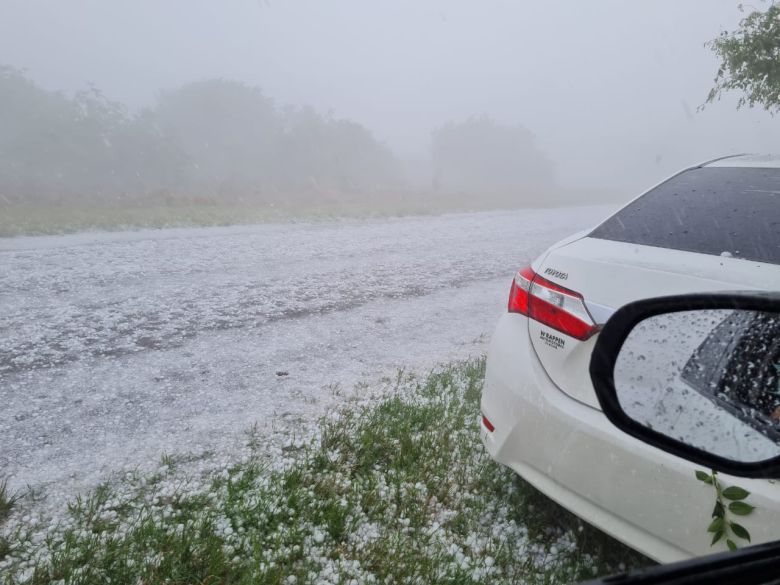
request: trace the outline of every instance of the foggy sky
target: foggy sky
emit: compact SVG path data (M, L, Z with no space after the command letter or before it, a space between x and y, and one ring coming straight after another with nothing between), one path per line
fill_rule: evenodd
M760 110L735 111L736 95L697 113L711 86L718 62L703 44L723 29L734 29L740 18L736 0L571 0L564 1L434 0L132 0L0 0L0 62L27 70L29 76L44 87L71 92L93 83L108 96L137 108L152 103L158 91L195 80L222 76L256 85L279 104L312 104L319 110L362 123L403 158L426 157L432 127L484 113L501 122L523 124L535 133L539 144L557 164L559 183L568 188L638 190L684 166L727 153L775 150L779 122Z

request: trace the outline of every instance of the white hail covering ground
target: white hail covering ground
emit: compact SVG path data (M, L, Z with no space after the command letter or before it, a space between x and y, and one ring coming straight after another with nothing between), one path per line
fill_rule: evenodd
M438 217L280 224L223 228L179 229L0 240L0 479L8 478L12 490L29 486L42 491L49 506L60 506L64 499L107 478L114 471L157 466L162 454L188 454L198 470L225 463L246 444L246 430L256 424L261 439L273 437L272 429L295 433L344 398L335 389L351 390L361 382L372 384L402 367L425 371L436 363L483 353L485 339L504 307L513 273L558 239L596 223L609 213L608 207L577 208L449 215Z

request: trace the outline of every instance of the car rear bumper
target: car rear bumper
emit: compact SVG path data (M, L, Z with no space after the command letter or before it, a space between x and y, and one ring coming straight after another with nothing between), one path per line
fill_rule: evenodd
M695 466L630 437L614 427L600 411L571 398L553 384L537 359L529 340L527 318L517 314L506 314L501 318L491 343L482 400L482 411L495 428L492 433L482 426L482 440L491 457L512 469L546 495L593 525L653 559L663 562L670 562L721 550L722 543L710 548L710 536L706 532L714 501L712 488L694 479ZM780 487L762 480L731 479L722 475L725 484L737 483L752 492L751 503L761 509L739 521L753 533L753 543L780 539Z

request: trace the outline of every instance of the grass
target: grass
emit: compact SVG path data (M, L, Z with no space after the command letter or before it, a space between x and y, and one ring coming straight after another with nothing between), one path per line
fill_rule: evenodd
M7 519L14 507L14 506L18 499L17 495L10 492L7 485L7 481L0 481L0 526Z
M287 218L285 214L268 207L243 205L178 204L173 206L153 205L126 206L101 204L88 204L76 202L68 205L14 205L0 209L0 237L10 237L26 235L48 235L89 231L114 231L130 229L180 227L219 226L256 223Z
M147 228L222 226L302 219L309 220L350 217L360 218L435 214L455 212L603 203L604 196L581 192L574 193L526 194L455 193L449 192L419 192L408 191L366 194L288 194L271 201L249 198L173 198L107 199L80 197L54 202L0 202L0 237L59 234L86 231L110 231Z
M186 478L164 471L175 461L167 455L159 473L144 478L134 473L73 502L63 522L41 535L22 534L0 565L4 583L207 583L211 584L376 583L567 583L650 562L572 516L486 456L478 440L478 403L484 371L483 359L446 367L419 381L404 375L397 393L372 406L352 407L322 421L313 436L291 438L288 445L273 457L257 456L203 478Z
M7 481L0 481L0 528L8 518L13 510L18 500L18 496L10 492L8 488ZM0 562L11 552L11 542L7 535L0 534Z

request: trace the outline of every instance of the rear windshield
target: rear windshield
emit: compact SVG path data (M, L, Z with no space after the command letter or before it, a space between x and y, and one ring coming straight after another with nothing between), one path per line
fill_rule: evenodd
M591 237L609 240L716 255L722 255L769 263L780 264L780 169L704 167L685 171L650 191L610 218L591 233Z

